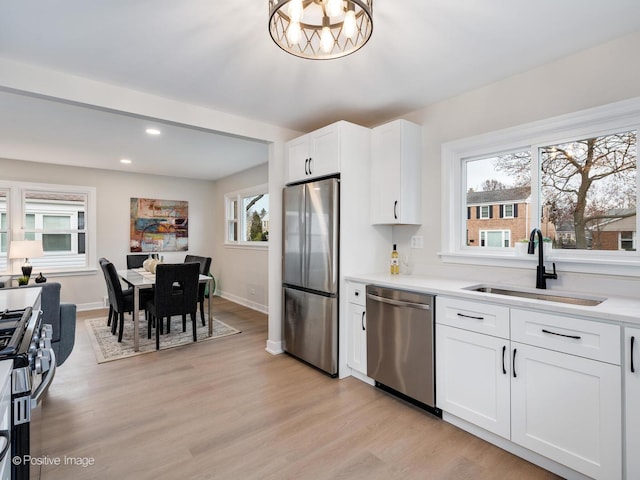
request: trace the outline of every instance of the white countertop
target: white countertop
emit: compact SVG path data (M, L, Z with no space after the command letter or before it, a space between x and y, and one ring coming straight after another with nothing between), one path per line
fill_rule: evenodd
M35 288L20 288L0 289L0 312L6 309L11 310L16 310L23 309L28 306L33 307L36 303L41 292L42 288L33 287Z
M612 323L623 323L635 326L640 325L640 292L637 298L606 296L606 300L595 306L584 306L548 301L465 290L464 288L474 285L479 285L479 282L464 280L455 280L437 277L411 275L369 274L367 275L345 276L345 280L393 288L410 290L438 295L445 295L470 300L483 301L515 307L534 308L539 310L596 319ZM516 289L529 292L546 293L554 295L583 296L589 298L599 297L591 293L571 292L551 289L539 290L517 286ZM487 282L485 283L497 287L514 288L514 286L497 282Z

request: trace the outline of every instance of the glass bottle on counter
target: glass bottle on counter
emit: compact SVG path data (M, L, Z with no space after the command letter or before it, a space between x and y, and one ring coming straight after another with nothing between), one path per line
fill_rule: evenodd
M393 249L391 253L390 272L392 275L396 275L400 273L399 264L399 255L397 250L397 246L398 245L394 244Z

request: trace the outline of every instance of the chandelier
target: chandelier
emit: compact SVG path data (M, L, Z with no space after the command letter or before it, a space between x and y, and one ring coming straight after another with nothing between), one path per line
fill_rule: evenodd
M373 27L372 14L372 0L269 0L269 31L274 42L285 51L296 56L309 59L331 59L346 56L360 49L371 37Z

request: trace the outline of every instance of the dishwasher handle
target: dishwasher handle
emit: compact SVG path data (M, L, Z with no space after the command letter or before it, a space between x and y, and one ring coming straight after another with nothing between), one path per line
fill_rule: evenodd
M419 309L424 310L430 310L431 308L429 304L425 304L398 300L383 297L369 293L367 293L367 298L376 301L396 306L407 307Z

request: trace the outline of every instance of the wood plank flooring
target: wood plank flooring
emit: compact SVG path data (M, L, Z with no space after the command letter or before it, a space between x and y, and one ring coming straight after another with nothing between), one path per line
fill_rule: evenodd
M79 313L75 350L58 372L45 401L42 424L43 454L49 458L61 458L63 465L42 467L44 480L71 479L310 479L388 480L403 479L549 479L557 477L352 377L337 381L284 354L275 357L266 352L267 316L216 297L213 307L215 316L241 330L242 334L97 365L82 319L106 315L106 311ZM94 459L91 466L64 465L64 456Z

